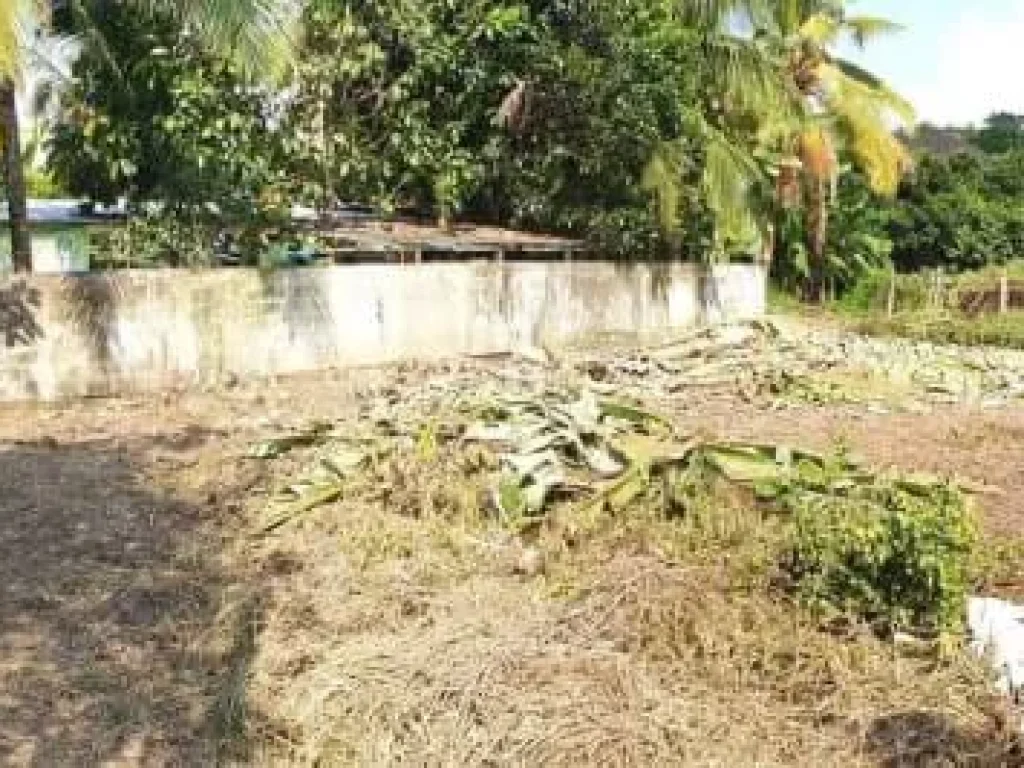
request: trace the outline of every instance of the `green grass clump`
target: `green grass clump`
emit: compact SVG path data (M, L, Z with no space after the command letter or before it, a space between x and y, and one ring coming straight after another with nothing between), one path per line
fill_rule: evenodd
M914 313L898 314L888 318L881 315L862 317L854 322L854 330L871 335L884 336L894 336L935 343L983 346L996 346L1024 350L1024 312L1010 312L1002 315L987 315L971 318L948 313L942 314Z
M892 630L944 634L962 630L966 597L977 533L974 521L962 492L948 485L916 484L902 480L880 478L874 484L852 487L849 495L827 494L800 497L794 505L795 532L790 570L802 598L814 609L859 617Z

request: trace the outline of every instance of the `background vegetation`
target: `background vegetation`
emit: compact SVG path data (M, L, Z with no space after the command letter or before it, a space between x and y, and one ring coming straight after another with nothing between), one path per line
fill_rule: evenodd
M364 202L383 214L420 214L448 227L455 217L587 237L604 253L630 259L678 257L696 260L751 258L770 260L777 284L808 298L844 293L875 271L940 268L953 273L1024 257L1024 116L994 114L980 128L913 127L912 107L875 77L832 54L844 38L861 45L899 30L886 20L852 15L840 0L770 2L597 0L584 6L564 0L310 0L223 0L207 4L86 0L39 15L37 25L76 40L81 49L68 80L47 89L46 141L33 136L27 183L34 193L75 195L102 203L124 198L135 212L148 212L133 229L139 242L170 240L184 227L206 239L227 223L256 231L279 222L296 203L327 212L341 203ZM33 40L20 35L10 12L0 70L13 74L32 62ZM191 245L179 254L157 253L152 263L192 263L209 252Z

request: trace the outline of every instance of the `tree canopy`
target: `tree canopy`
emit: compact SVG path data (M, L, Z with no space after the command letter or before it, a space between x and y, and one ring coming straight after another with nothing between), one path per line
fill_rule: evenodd
M927 126L912 132L913 108L876 76L835 55L840 40L867 46L875 37L900 32L887 20L852 14L842 0L596 0L585 7L559 0L226 0L195 2L80 0L47 17L52 30L77 36L82 47L46 146L53 175L66 192L104 202L125 196L131 204L158 203L173 217L259 220L297 203L328 209L345 201L434 216L445 226L455 217L568 233L592 239L604 252L628 258L766 258L779 278L816 296L825 281L848 283L861 271L894 261L900 267L942 264L957 268L1020 255L1019 168L1024 119L1011 113L994 115L979 128L954 131ZM15 13L0 14L0 71L13 73L17 65ZM921 148L932 143L950 157L943 159Z

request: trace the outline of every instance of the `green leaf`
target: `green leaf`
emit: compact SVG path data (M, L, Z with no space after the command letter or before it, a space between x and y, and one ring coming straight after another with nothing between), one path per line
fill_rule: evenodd
M297 447L310 446L322 441L330 431L332 427L328 422L316 422L304 430L287 435L262 441L252 446L248 454L250 458L267 459L276 458Z
M497 490L496 499L498 510L504 519L521 517L528 509L528 500L518 477L506 475L501 478Z
M665 419L651 412L638 407L603 399L599 404L602 417L621 420L646 429L659 430L671 432L672 428L670 423Z
M342 496L344 488L340 482L335 484L311 487L300 495L296 500L278 507L268 523L259 531L263 535L273 532L297 517L318 507L334 502Z

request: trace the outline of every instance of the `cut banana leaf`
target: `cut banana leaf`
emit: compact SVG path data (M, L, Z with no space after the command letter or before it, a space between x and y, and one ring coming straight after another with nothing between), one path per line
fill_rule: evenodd
M320 457L321 464L339 478L346 477L363 466L369 459L368 451L339 447Z
M603 413L596 396L591 391L584 391L578 400L565 407L563 411L569 418L568 424L580 431L591 432L596 431Z
M556 453L550 449L529 454L516 454L503 457L503 462L507 464L517 478L524 479L534 475L545 467L557 467L560 462Z
M508 519L522 516L527 511L527 498L518 477L507 475L501 478L495 493L495 501L499 512L503 518Z
M624 435L615 439L614 446L616 452L625 457L629 464L641 464L654 470L669 466L678 466L687 463L698 444L696 440L677 441L653 436L633 433Z
M565 480L564 474L558 469L549 467L535 473L523 490L526 503L526 512L530 514L537 514L544 511L552 493L564 484Z
M340 498L343 492L343 486L340 482L330 485L312 486L306 489L296 500L283 504L275 511L270 520L259 532L264 535L273 532L297 517L320 506L331 503Z
M547 431L535 436L523 439L517 446L517 454L524 455L531 455L546 451L556 447L560 444L564 442L564 437L553 431Z
M626 465L615 456L609 449L602 445L598 445L590 447L582 446L583 458L588 468L600 477L607 479L617 477L626 469Z
M513 426L507 423L476 423L469 426L463 436L464 440L471 442L488 442L509 443L513 442L516 436L516 432Z
M649 475L639 467L633 467L623 477L609 485L598 494L593 503L604 507L610 511L617 513L623 511L645 494L649 487Z
M789 473L789 469L776 461L775 452L752 446L707 446L701 450L701 454L709 464L731 482L754 484L782 481Z
M262 441L252 446L248 454L250 458L265 459L277 458L295 448L313 445L321 441L331 431L331 425L323 422L316 422L304 430L290 434Z
M671 432L671 426L667 420L650 412L640 408L621 403L605 400L600 402L600 410L603 417L616 419L647 429L657 429Z

